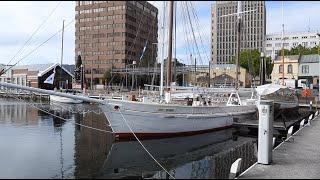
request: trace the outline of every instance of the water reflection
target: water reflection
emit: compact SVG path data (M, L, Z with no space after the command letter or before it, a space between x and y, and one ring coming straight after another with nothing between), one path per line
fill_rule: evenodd
M170 170L190 162L201 159L207 155L216 153L223 150L225 144L228 140L232 140L232 129L228 130L194 136L162 139L156 140L147 140L141 141L145 146L163 166ZM155 173L161 169L142 148L138 142L134 141L128 142L120 142L114 143L104 164L101 172L103 177L108 178L123 178L129 176L149 176Z
M166 178L166 174L162 170L148 155L136 141L122 142L114 142L114 137L112 134L94 130L74 124L77 123L92 127L106 130L110 130L105 116L97 111L98 107L93 105L85 104L76 105L36 104L37 107L47 110L51 113L66 119L65 121L38 110L27 103L19 102L7 99L0 99L0 146L1 150L0 157L2 163L0 163L0 178L116 178L139 177ZM153 140L146 140L142 142L161 164L169 170L177 178L214 178L215 176L213 155L231 148L235 145L247 140L243 138L234 142L233 133L233 129L194 136Z

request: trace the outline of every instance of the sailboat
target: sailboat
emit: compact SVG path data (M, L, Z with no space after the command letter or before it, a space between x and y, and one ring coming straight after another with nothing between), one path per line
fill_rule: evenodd
M91 102L99 103L102 110L108 119L110 127L118 140L136 138L143 139L182 136L198 134L225 129L232 127L234 117L256 112L256 105L253 99L241 101L237 93L232 93L227 104L222 106L208 101L208 99L200 95L196 98L197 103L177 104L171 102L171 82L172 36L172 32L173 10L174 2L170 0L169 5L169 42L167 68L167 84L165 92L165 99L160 101L145 101L141 102L129 100L119 100L113 99L103 100L57 92L22 86L8 83L0 82L0 85L12 88L17 88L47 94Z
M83 100L67 98L67 97L56 96L54 95L50 95L50 101L52 101L62 103L74 104L78 104L83 102ZM61 49L61 68L59 80L60 81L62 80L61 75L62 77L63 65L63 45L64 27L64 19L63 22L62 34ZM48 83L53 84L53 82L55 75L55 69L53 73L53 74L48 77L45 81L44 83ZM67 93L71 93L75 94L75 92L73 91L68 90L64 91ZM60 82L59 84L59 85L61 89Z
M110 123L111 128L116 135L116 138L123 139L129 139L134 137L133 133L138 137L143 139L152 138L168 137L197 134L229 128L233 125L233 117L256 112L256 108L255 101L240 101L238 94L231 94L234 96L229 98L230 103L223 106L208 102L206 98L202 98L201 95L196 98L198 103L188 104L176 104L171 102L171 82L172 76L171 72L172 46L172 32L173 10L174 2L170 1L169 4L169 23L167 72L166 89L164 93L165 97L164 101L149 101L141 102L135 101L110 99L107 104L101 106L102 109Z

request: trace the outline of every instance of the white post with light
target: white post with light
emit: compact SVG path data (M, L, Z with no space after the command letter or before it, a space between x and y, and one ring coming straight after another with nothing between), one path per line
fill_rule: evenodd
M258 163L261 164L271 164L272 160L273 138L273 130L274 110L274 105L273 101L269 100L261 100L259 99L258 105L259 115L258 144Z

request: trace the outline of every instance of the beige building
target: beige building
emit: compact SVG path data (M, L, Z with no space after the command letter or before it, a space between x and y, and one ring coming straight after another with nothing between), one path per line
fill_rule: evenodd
M216 1L212 6L211 13L212 11L211 34L212 38L211 53L211 59L213 64L226 64L230 62L237 52L237 19L236 15L223 17L220 16L231 14L237 12L237 1ZM258 49L261 53L264 49L264 44L266 33L266 14L265 1L243 1L242 9L243 11L256 10L255 12L245 13L243 17L243 24L240 42L240 51L247 49Z
M234 86L236 78L235 76L236 74L236 66L233 64L216 64L211 66L210 73L210 87ZM197 70L197 80L196 84L203 87L208 87L209 75L209 70L207 69L200 69L202 70ZM240 87L250 87L250 77L245 68L240 67L239 78ZM190 84L195 84L194 81L195 83L194 73L190 73L186 78L187 83Z
M75 60L80 54L84 65L85 77L86 82L90 83L93 78L93 84L103 84L103 74L113 66L117 68L123 68L130 64L131 66L134 60L139 64L139 59L146 44L146 50L143 57L152 64L156 58L156 48L154 44L157 43L158 19L158 9L146 1L76 1L75 12L76 12L75 17L76 21L75 26L75 34L76 38L75 43Z
M273 70L271 76L272 82L277 83L282 83L282 79L283 73L284 75L284 79L293 79L297 80L298 79L299 69L299 63L300 55L292 55L290 56L285 56L284 58L284 74L283 72L283 63L282 56L278 56L274 61L274 65Z

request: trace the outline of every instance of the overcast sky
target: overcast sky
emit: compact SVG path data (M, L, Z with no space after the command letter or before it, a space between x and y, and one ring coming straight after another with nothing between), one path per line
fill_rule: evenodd
M29 53L62 28L62 21L65 20L65 25L70 24L65 28L64 41L64 51L63 62L67 64L74 64L74 40L75 42L74 32L75 2L71 1L65 1L61 2L55 1L41 1L37 2L27 1L0 1L0 16L1 20L0 37L0 63L7 64L17 53L23 45L56 7L54 12L37 32L22 51L12 60L10 64L16 63L19 59L24 58L19 64L44 63L60 62L61 50L61 33L57 34L46 43L32 53ZM285 29L286 32L299 31L306 31L310 28L311 31L315 31L320 30L320 1L285 1L284 4L285 9L284 13ZM193 22L196 39L199 39L198 46L202 59L200 64L207 64L208 58L210 58L211 20L211 5L214 1L192 1L198 16L194 16L190 10L190 18L199 17L199 23ZM177 11L177 40L176 44L177 48L177 58L182 59L185 63L190 64L188 59L191 46L186 45L192 40L193 36L191 32L190 25L186 25L188 17L185 10L185 2L178 2ZM282 21L281 14L281 1L266 1L267 21L267 34L274 33L280 33ZM159 23L162 24L162 15L163 3L159 1L149 1L159 9ZM162 38L158 40L162 43ZM161 38L161 34L159 34L159 38ZM197 47L193 46L194 50ZM161 51L159 54L161 58Z

